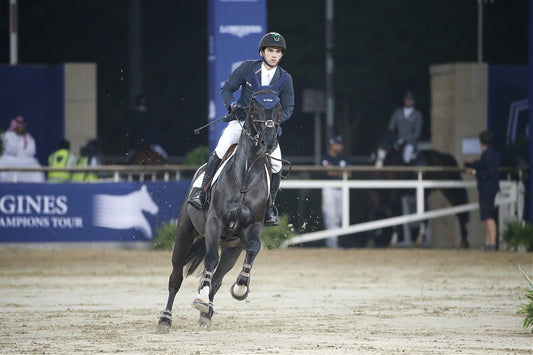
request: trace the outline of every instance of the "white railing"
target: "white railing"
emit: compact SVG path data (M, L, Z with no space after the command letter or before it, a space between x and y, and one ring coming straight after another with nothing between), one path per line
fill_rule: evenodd
M343 172L343 180L330 180L294 179L282 180L281 185L282 189L321 189L325 187L333 187L342 189L342 210L341 227L333 229L301 234L292 238L284 243L285 248L286 246L338 236L395 226L465 212L478 210L478 202L434 210L426 211L424 197L424 189L439 188L476 188L476 181L438 180L423 179L423 173L448 172L465 172L462 168L439 167L388 167L376 168L372 166L350 166L334 169ZM416 193L416 213L350 225L349 219L350 213L350 189L414 189ZM95 173L105 177L98 180L117 182L121 181L144 180L161 181L180 180L184 178L183 174L187 172L190 176L199 166L187 165L169 164L156 166L108 165L82 168L60 169L47 167L33 168L0 168L0 172L5 171L15 172L13 182L17 182L16 172L33 171L49 172L54 171L62 171ZM497 197L496 204L500 206L499 223L501 236L505 222L512 220L522 220L522 214L524 203L524 187L521 181L522 173L528 167L506 167L501 170L517 173L519 177L517 181L504 180L500 182L501 190ZM417 172L417 180L356 180L348 179L348 175L355 172L368 172L374 175L395 172ZM307 166L298 165L291 169L298 173L323 173L327 169L321 166Z
M436 218L459 213L477 210L479 207L477 202L468 204L425 211L424 189L443 188L476 188L476 181L468 181L423 180L423 172L418 169L418 180L348 180L348 172L344 171L342 180L290 180L282 181L281 188L288 189L321 189L325 187L340 188L342 192L342 209L341 226L337 228L301 234L284 242L283 247L344 235L378 229ZM416 213L349 225L350 210L349 189L416 189ZM500 184L500 191L495 202L500 208L500 229L504 227L504 222L515 219L521 220L524 203L523 197L524 187L521 181L502 180Z

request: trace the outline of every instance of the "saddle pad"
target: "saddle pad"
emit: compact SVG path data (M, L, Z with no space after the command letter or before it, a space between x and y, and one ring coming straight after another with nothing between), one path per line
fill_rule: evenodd
M211 185L211 186L215 183L221 172L227 163L230 159L234 154L235 154L236 150L235 148L232 153L223 161L217 170L212 180ZM196 188L201 188L202 183L205 172L205 171L200 174L197 177L193 182L193 187ZM267 179L267 183L268 191L270 191L270 176L267 165L265 163L265 168ZM199 169L199 170L204 168L206 164L203 164Z

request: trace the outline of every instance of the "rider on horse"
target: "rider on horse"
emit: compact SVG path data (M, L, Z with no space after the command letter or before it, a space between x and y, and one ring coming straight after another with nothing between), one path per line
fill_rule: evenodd
M394 143L394 147L401 151L404 164L410 164L412 160L416 157L416 146L421 134L423 120L420 111L414 108L415 97L411 90L407 90L403 97L404 107L396 109L393 113L390 119L388 128L395 138Z
M213 177L221 160L230 146L238 142L242 129L242 122L245 118L253 92L261 88L265 88L276 91L279 95L283 109L282 118L282 123L291 117L294 105L294 91L291 75L277 65L286 51L286 42L281 34L274 32L269 32L262 37L259 44L259 53L262 59L254 61L248 60L235 69L221 89L221 93L224 103L230 114L226 120L228 124L224 130L213 153L209 157L201 187L194 190L188 202L197 209L203 209L207 201L206 187ZM265 226L275 225L279 224L277 209L274 204L276 196L280 183L282 164L279 144L271 155L271 161L272 178L270 186L270 190L272 205L267 207L265 214ZM234 93L241 88L241 93L239 99L235 100ZM281 136L281 127L277 133Z

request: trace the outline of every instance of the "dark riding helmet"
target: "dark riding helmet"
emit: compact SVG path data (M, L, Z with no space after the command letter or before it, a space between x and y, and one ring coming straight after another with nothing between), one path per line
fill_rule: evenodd
M276 32L269 32L263 36L259 43L259 52L263 51L265 47L279 47L282 49L282 53L285 53L286 49L286 42L283 36L280 34Z

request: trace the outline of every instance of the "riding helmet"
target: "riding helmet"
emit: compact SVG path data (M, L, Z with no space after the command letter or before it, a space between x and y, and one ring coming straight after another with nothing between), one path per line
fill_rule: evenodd
M265 34L260 41L259 46L259 50L260 52L264 50L264 48L269 47L279 47L282 49L282 53L285 53L286 49L286 42L283 36L280 34L276 32L270 32L266 34Z

